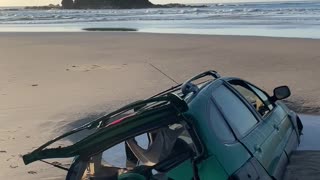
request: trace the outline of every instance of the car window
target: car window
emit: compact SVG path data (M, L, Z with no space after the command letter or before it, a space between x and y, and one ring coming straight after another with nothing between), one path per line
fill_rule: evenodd
M237 131L242 135L249 131L253 126L258 123L258 121L252 113L244 103L232 92L226 87L223 85L221 85L213 91L213 95L212 93L213 98L217 105L221 110L224 116L227 120L232 128Z
M167 173L174 174L174 170L161 169L160 163L166 163L173 164L177 166L188 159L190 159L195 150L194 144L190 135L185 127L182 123L174 123L157 129L146 132L145 133L123 141L116 145L107 149L101 153L95 155L90 158L82 172L79 172L79 176L88 179L94 177L98 179L114 179L123 174L136 171L140 173L141 168L149 167L155 177L160 172L165 175ZM185 158L182 162L180 158L176 163L172 161L173 157L178 157ZM154 167L158 167L159 169L151 169ZM186 156L188 153L190 156Z
M274 107L273 103L271 103L271 102L268 95L267 94L256 87L250 84L247 85L250 86L250 87L262 100L268 107L271 111Z
M235 141L235 138L231 130L227 124L225 120L217 108L213 103L214 102L209 102L211 103L209 107L210 108L209 113L210 111L209 127L212 128L212 129L214 133L221 141L226 142L230 142Z
M266 115L270 112L270 110L267 104L263 101L261 97L257 95L255 91L252 90L251 86L250 86L242 81L236 80L232 80L234 81L229 81L230 84L246 99L254 108L263 118Z

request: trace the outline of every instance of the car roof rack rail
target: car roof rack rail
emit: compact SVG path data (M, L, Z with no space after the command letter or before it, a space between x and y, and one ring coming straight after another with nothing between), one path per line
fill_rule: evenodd
M218 71L211 70L207 70L209 71L206 71L193 77L182 84L181 89L182 92L184 96L185 96L190 93L192 93L197 94L199 91L200 90L198 86L192 83L194 81L202 78L207 76L211 76L215 79L217 79L221 77L217 72Z

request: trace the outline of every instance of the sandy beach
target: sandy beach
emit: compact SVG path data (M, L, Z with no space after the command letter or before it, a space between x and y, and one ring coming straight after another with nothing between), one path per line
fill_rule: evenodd
M63 179L66 172L39 162L24 166L20 155L24 154L59 134L102 113L106 113L130 102L147 97L176 84L160 73L149 64L155 66L179 82L183 81L200 72L210 69L214 69L224 76L236 76L247 80L266 90L271 94L274 87L282 85L287 85L291 88L292 94L287 103L299 113L320 114L320 70L320 40L257 37L223 36L191 35L175 35L111 32L37 33L8 33L2 32L0 36L0 166L0 179Z

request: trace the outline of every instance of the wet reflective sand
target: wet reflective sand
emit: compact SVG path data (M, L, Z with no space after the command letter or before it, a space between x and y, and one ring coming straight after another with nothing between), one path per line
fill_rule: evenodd
M301 115L303 114L299 115L302 121L304 127L303 131L303 135L301 137L301 143L299 147L298 146L298 150L320 150L320 139L319 141L320 135L320 116L306 115Z
M292 154L284 176L284 180L301 179L314 180L318 180L320 176L320 143L319 139L320 135L320 116L308 115L302 115L301 113L300 117L304 126L303 132L303 136L301 136L301 143L297 151Z

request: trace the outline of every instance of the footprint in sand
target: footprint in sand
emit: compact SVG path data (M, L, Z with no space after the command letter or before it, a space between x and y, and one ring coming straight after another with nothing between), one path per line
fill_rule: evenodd
M29 171L26 173L31 174L37 174L37 172L35 171Z
M10 165L10 168L14 169L19 167L16 165Z
M128 64L118 65L109 65L103 66L95 64L92 65L77 65L79 66L74 65L68 68L66 68L66 71L79 71L86 72L94 70L107 70L120 69Z

